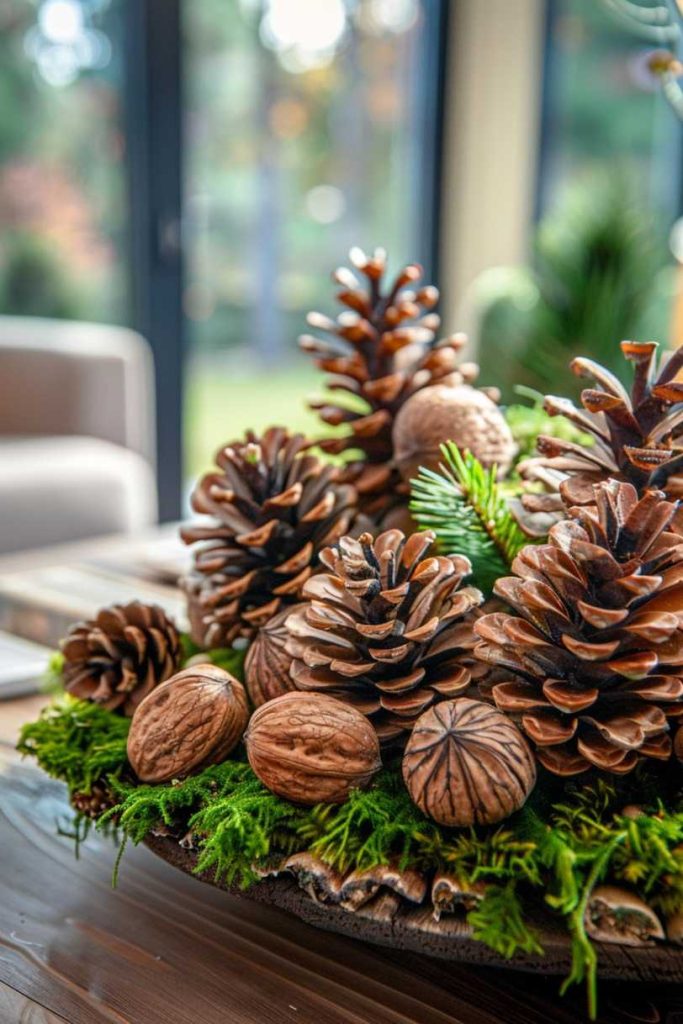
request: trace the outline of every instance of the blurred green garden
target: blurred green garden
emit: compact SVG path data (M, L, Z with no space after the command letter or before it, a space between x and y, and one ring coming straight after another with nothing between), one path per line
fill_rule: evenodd
M353 244L388 247L393 267L413 259L420 248L424 203L419 166L417 109L420 3L381 5L365 0L348 7L346 22L325 61L277 50L273 17L267 35L263 4L241 0L203 0L183 5L185 141L184 289L186 354L184 419L185 475L190 479L208 464L217 445L240 433L245 421L258 428L281 419L302 430L316 430L316 418L305 410L304 398L320 388L318 376L295 344L309 309L335 312L329 274ZM514 400L513 379L539 392L551 387L571 355L583 352L616 367L617 342L624 337L656 337L669 344L678 273L668 235L679 213L678 127L647 72L643 46L596 0L559 0L549 23L536 193L536 222L530 226L528 265L492 268L470 287L479 315L475 345L484 383L498 383L507 402ZM131 317L128 242L122 0L81 0L68 6L87 45L69 62L48 18L57 0L2 0L0 21L0 313L127 323Z

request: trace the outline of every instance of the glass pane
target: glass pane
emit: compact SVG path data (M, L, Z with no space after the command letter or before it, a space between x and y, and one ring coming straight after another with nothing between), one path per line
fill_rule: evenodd
M333 291L328 274L345 259L351 245L387 247L394 266L416 258L421 207L419 96L426 70L418 65L425 15L418 0L364 0L352 5L339 0L194 0L184 3L186 264L184 303L189 335L185 421L186 472L190 478L208 463L219 443L241 435L246 424L260 428L273 421L319 432L318 421L304 410L304 397L319 385L319 376L295 344L310 309L333 312Z
M126 203L122 119L122 0L2 0L0 7L0 222L4 226L0 243L0 313L124 322L129 318L123 253Z
M661 94L659 85L647 68L647 58L653 47L644 43L599 0L566 0L553 4L549 27L546 106L542 156L541 209L551 208L568 184L600 171L625 173L637 186L643 205L652 207L665 221L675 216L678 209L680 126Z

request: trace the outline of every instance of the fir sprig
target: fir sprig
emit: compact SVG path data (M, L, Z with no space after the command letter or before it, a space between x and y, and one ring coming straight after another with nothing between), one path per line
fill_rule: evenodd
M487 469L468 451L461 453L454 441L441 446L443 460L437 472L421 467L418 477L412 481L411 511L420 528L435 530L440 551L468 556L473 566L473 582L489 595L496 580L508 573L514 556L530 541L517 523L499 486L495 466Z

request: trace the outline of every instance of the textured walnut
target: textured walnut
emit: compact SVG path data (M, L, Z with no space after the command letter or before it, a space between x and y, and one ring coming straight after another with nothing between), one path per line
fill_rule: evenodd
M534 785L536 777L535 762L526 740L509 718L490 705L466 697L436 704L419 718L406 747L403 763L403 777L412 799L424 813L444 826L468 826L474 824L491 824L506 818L524 804Z
M290 614L304 608L303 604L286 607L270 619L268 623L260 628L248 651L245 664L245 682L248 694L253 704L257 707L295 688L290 676L291 656L285 648L289 633L284 623Z
M144 782L157 783L185 776L207 765L222 762L238 743L248 720L246 693L242 685L229 673L209 663L184 670L151 692L139 706L132 720L127 747L129 760L138 778Z
M292 691L263 705L253 714L244 738L251 767L266 787L281 797L301 804L338 803L346 799L351 789L366 787L381 766L378 738L373 727L364 715L354 708L328 696Z
M421 466L436 470L441 460L440 445L451 440L462 450L468 449L487 468L495 464L502 475L509 468L516 449L511 432L501 411L486 394L466 384L451 386L440 384L419 391L408 400L396 416L393 432L394 456L405 481L414 478Z

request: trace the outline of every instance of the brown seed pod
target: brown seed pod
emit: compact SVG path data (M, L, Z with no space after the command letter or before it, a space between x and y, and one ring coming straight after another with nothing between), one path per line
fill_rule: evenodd
M139 706L132 720L127 746L128 758L138 778L143 782L158 783L186 776L207 765L222 762L238 743L248 720L247 698L243 686L229 673L211 664L205 664L183 670L150 693Z
M245 663L245 684L252 703L257 707L295 688L289 674L292 658L284 648L290 634L285 625L286 620L290 614L303 609L304 605L288 606L270 619L265 625L260 628L249 648Z
M356 709L334 698L315 693L291 692L282 695L258 708L252 716L244 740L251 767L264 785L274 793L286 799L302 804L337 803L345 801L351 789L366 787L381 766L378 736L368 719Z
M516 448L510 429L501 411L485 393L466 384L455 386L440 384L417 391L403 406L395 419L393 431L394 457L404 479L409 480L416 476L421 465L436 471L441 460L440 445L451 440L462 450L468 449L487 468L496 465L501 474L505 473L511 464Z
M403 763L403 777L412 799L423 812L443 826L468 826L474 824L491 824L502 820L523 806L535 783L536 775L535 763L527 742L512 721L492 706L467 698L459 698L434 705L418 719L406 747Z
M653 939L664 939L665 935L662 925L654 911L636 894L618 887L609 885L601 885L594 889L589 898L585 914L585 925L587 934L597 941L632 946L644 946L653 944Z

